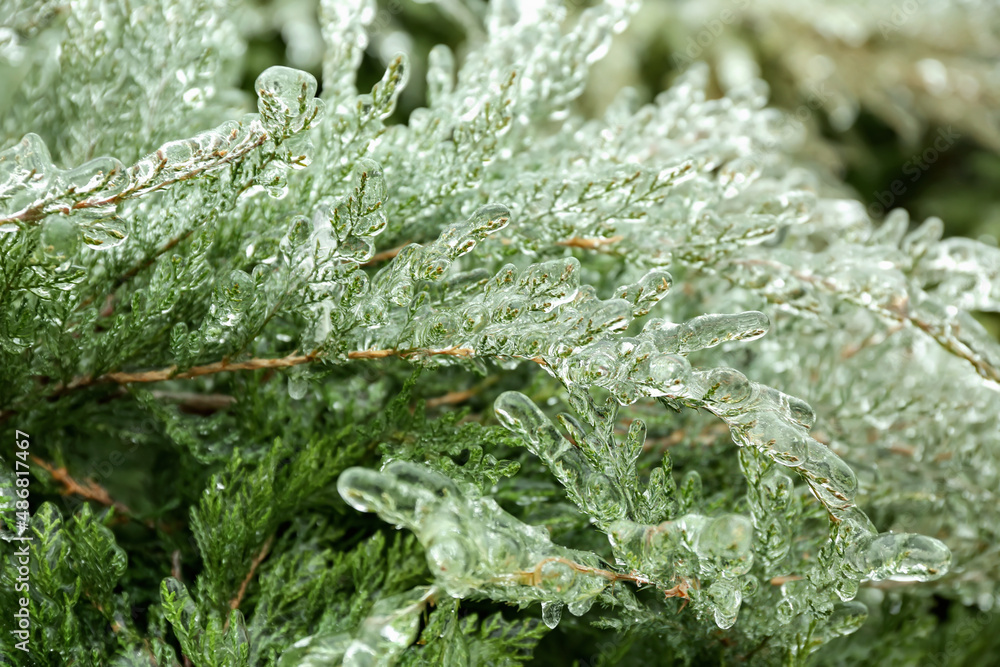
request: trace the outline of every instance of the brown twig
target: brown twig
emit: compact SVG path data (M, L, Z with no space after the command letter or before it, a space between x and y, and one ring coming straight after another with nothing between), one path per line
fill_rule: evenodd
M183 580L181 566L181 553L180 549L175 549L171 555L171 575L179 582Z
M367 261L361 264L362 267L369 267L395 258L403 248L404 248L411 243L407 242L402 245L388 250L377 253L374 255Z
M232 611L238 609L246 593L248 587L255 574L258 567L267 556L274 541L274 535L270 535L264 543L261 549L257 555L253 560L249 571L242 582L236 595L230 602L229 606ZM227 618L224 624L224 630L228 629L229 625L229 619Z
M841 353L841 359L845 360L850 358L865 349L872 346L880 344L897 332L903 329L904 325L902 322L898 322L884 332L877 332L859 343L848 345Z
M222 372L265 369L270 370L292 367L320 359L315 353L300 355L294 353L280 358L256 358L241 362L230 362L226 359L209 364L193 367L181 372L175 366L154 370L134 372L111 372L98 376L80 376L65 384L59 383L46 397L53 400L75 390L99 384L114 383L122 385L134 383L150 383L171 380L183 380ZM399 350L391 349L352 351L346 355L349 360L367 360L397 357L405 359L417 357L434 356L470 357L475 355L475 350L468 348L451 347L438 349L419 348ZM16 410L0 411L0 423L14 414ZM545 367L546 361L542 357L523 358Z
M194 392L175 392L156 390L150 393L157 399L178 403L183 411L199 414L209 414L226 409L236 403L236 398L232 396L223 394L201 394Z
M353 351L348 353L347 357L352 360L365 359L379 359L397 356L401 358L442 355L448 356L467 357L474 355L474 350L467 348L450 347L439 349L419 349L401 350L389 349L375 350Z
M265 130L247 135L240 143L225 150L218 150L210 155L216 159L195 167L189 171L176 173L159 181L155 181L156 177L163 173L168 161L161 147L154 154L158 160L158 164L149 175L138 177L137 164L126 169L130 181L124 189L114 194L101 197L97 195L68 204L52 204L51 200L38 202L19 212L0 218L0 222L36 222L53 213L61 213L68 214L75 210L114 206L126 200L170 187L170 186L224 166L243 156L265 143L270 136ZM236 131L234 131L230 139L236 139Z
M590 238L574 237L561 241L556 242L556 245L568 247L572 247L593 250L622 241L625 236L617 235L612 237L602 238Z
M461 391L453 391L446 394L428 399L424 402L427 408L434 408L446 405L453 405L462 403L475 396L478 392L474 389L469 389Z
M78 482L70 475L65 467L58 468L35 455L31 455L32 462L47 471L54 480L62 485L64 495L77 495L96 502L108 507L112 507L120 514L124 516L132 516L132 511L125 505L112 499L106 489L92 480L88 479L82 484Z
M515 583L523 585L538 586L542 584L545 578L543 567L550 563L559 563L565 565L576 572L598 576L613 582L628 581L638 586L657 586L657 582L640 575L633 573L626 574L584 565L563 557L549 557L538 562L533 569L517 571L507 574L494 577L494 581L501 583ZM664 591L665 598L679 597L685 600L681 607L683 609L689 598L688 591L699 586L699 581L681 578L680 583Z

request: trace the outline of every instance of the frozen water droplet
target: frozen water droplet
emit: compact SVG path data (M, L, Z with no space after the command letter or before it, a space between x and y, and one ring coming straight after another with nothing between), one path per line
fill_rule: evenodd
M555 629L558 625L562 616L563 604L561 603L549 602L542 602L542 619L544 624L551 629Z
M304 71L281 66L273 66L262 72L254 84L258 95L258 110L265 122L272 126L286 126L292 119L303 115L309 111L311 101L313 104L317 86L316 78Z
M281 199L286 196L288 192L287 179L287 172L288 166L283 161L275 160L267 164L258 178L258 182L269 196L276 199Z
M843 601L850 601L854 599L858 593L859 585L858 581L849 577L841 576L836 579L833 585L834 590L838 597Z
M755 310L736 314L711 314L699 316L679 325L654 321L648 322L645 328L661 352L685 354L694 351L714 347L728 341L750 341L762 337L769 328L768 318L762 313Z
M83 239L87 246L96 250L106 250L122 244L128 237L128 226L124 218L114 215L89 222L82 230Z
M799 398L782 394L782 406L792 419L808 429L812 428L815 422L816 414L810 405L805 401Z
M387 483L381 474L373 470L355 467L347 469L337 478L337 491L345 501L355 509L362 512L373 512L378 510L382 503L382 498L387 495L389 491Z
M304 398L308 392L309 388L309 382L307 378L300 374L291 374L288 379L288 391L289 397L296 401Z
M868 617L868 610L866 605L860 602L855 601L838 604L825 622L824 633L834 636L844 636L852 634L862 626Z
M908 230L910 221L908 212L904 209L900 208L896 208L889 212L880 226L871 235L870 242L872 245L879 244L885 244L897 248Z
M100 157L65 172L62 177L67 187L77 194L84 194L99 191L102 197L117 195L129 183L125 167L119 160L111 157Z
M538 441L537 430L550 422L544 414L526 395L513 391L507 391L500 395L494 403L494 411L501 424L507 429L521 434L533 441Z
M877 535L877 530L869 518L858 507L851 507L835 512L838 520L836 540L840 543L847 545L865 543Z
M709 561L710 565L729 576L738 576L748 573L753 564L753 523L741 514L727 514L710 520L698 533L695 549L699 556Z
M947 546L939 540L923 535L903 533L883 533L874 538L848 548L846 557L865 577L876 581L888 579L896 581L930 581L946 574L951 562L951 553Z
M592 607L597 598L596 594L595 596L587 597L583 599L574 601L568 604L568 610L575 616L581 616L589 611Z
M749 398L752 393L752 384L742 373L731 368L722 367L709 370L700 374L701 379L706 388L705 400L727 404L738 404Z
M621 493L618 488L608 476L600 473L591 473L585 476L583 494L596 515L605 521L624 518L627 508Z
M714 581L707 592L713 611L714 619L719 628L728 629L735 624L742 601L742 591L736 581L722 580Z
M445 577L451 579L460 579L468 575L477 562L475 547L469 543L461 528L455 521L443 518L426 527L426 532L422 537L425 544L425 550L428 567L435 577Z
M485 205L476 210L470 217L468 221L471 233L480 238L494 232L502 229L508 225L511 215L511 213L508 207L501 204L494 203Z
M281 250L289 261L293 259L300 251L308 240L312 231L312 224L307 216L297 215L291 219L287 233L282 239L280 243Z
M829 508L845 508L853 504L858 488L857 477L848 465L827 447L811 439L807 439L808 448L807 461L801 470L808 480L813 493Z
M672 284L672 277L667 271L660 269L653 269L640 279L637 284L619 287L614 296L625 300L633 306L633 316L641 317L647 314L653 305L666 295Z
M198 148L197 144L190 140L175 140L164 144L159 148L158 153L162 155L166 163L164 167L165 169L178 171L186 169L192 161Z
M683 394L691 375L691 364L682 356L671 354L656 354L649 360L648 371L648 378L642 378L648 381L661 392L673 395Z
M221 325L227 327L231 327L241 320L244 314L251 306L255 297L254 283L252 278L242 270L231 270L217 288L217 301L215 311Z
M795 614L795 608L793 603L789 598L784 598L778 602L775 608L775 620L781 625L786 625L791 622Z
M578 574L566 563L556 560L552 560L543 564L540 571L541 575L540 585L547 591L557 594L565 594L571 589Z
M62 262L73 256L79 248L80 240L80 233L78 227L68 218L64 216L50 216L43 224L41 235L41 241L44 252L56 261Z
M779 468L773 466L761 479L759 486L762 498L770 510L781 511L787 508L791 502L794 485L793 480Z
M45 180L49 173L54 169L49 152L45 143L38 134L27 133L19 143L8 149L0 152L0 194L20 184L31 184Z
M752 444L766 453L775 461L785 466L792 467L803 466L809 453L809 444L815 442L799 426L791 424L776 412L769 410L755 411L748 425L744 427L737 425Z
M758 178L761 172L758 156L741 156L723 165L719 172L718 181L724 189L724 196L730 198L735 196L748 185Z
M384 201L387 195L387 187L382 167L379 163L368 158L360 158L355 164L354 169L357 188L363 191L362 205L367 208Z
M454 88L455 62L452 52L446 45L438 44L431 49L428 55L427 82L427 89L428 107L433 108L442 101L444 97L451 93Z
M940 241L944 231L944 224L939 218L930 217L916 229L905 236L901 243L901 249L913 258L919 258L926 254L929 249Z

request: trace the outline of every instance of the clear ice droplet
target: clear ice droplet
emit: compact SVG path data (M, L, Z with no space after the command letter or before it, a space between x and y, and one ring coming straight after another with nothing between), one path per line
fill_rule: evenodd
M107 250L122 244L128 237L128 226L124 218L114 215L88 223L82 230L84 241L88 247L97 250Z
M545 625L551 629L555 629L560 622L564 605L562 603L550 602L542 602L542 620Z

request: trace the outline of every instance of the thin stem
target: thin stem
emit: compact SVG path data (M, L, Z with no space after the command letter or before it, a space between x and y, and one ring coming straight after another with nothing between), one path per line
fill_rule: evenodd
M247 589L255 574L258 567L268 555L274 540L274 535L270 535L265 542L260 550L251 563L250 569L242 582L236 595L230 602L229 606L232 611L238 609L246 593ZM229 625L229 618L227 618L224 624L224 630L228 629Z
M99 484L91 480L86 480L81 484L70 475L65 467L58 468L37 456L32 454L31 458L34 463L48 472L54 481L62 485L64 495L76 495L99 503L108 507L112 507L120 514L124 516L132 515L131 509L125 505L112 499L108 491Z

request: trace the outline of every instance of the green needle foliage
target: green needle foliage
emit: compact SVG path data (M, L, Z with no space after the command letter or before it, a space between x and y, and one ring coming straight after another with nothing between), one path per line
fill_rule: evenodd
M1000 648L995 614L1000 576L1000 347L971 314L1000 310L1000 249L968 238L944 238L938 218L915 224L898 208L879 221L802 158L810 135L767 102L766 85L750 79L715 96L707 67L696 63L651 102L624 90L600 118L586 118L577 105L595 64L640 8L632 0L610 0L570 11L559 2L444 3L473 36L460 53L438 44L427 55L426 102L401 123L392 120L411 70L406 55L394 56L369 92L358 91L358 73L370 37L385 43L385 10L366 0L322 0L313 21L321 77L280 65L257 72L252 97L238 89L252 8L224 0L12 0L0 19L0 367L0 539L0 663L15 665L373 666L406 665L987 664Z

